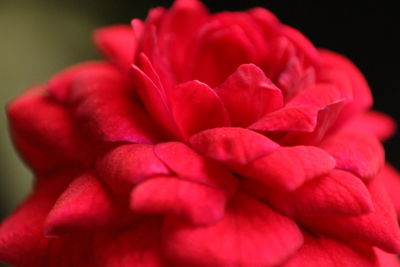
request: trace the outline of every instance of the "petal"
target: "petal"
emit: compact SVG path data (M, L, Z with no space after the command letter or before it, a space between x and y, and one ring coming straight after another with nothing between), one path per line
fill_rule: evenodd
M58 267L68 267L73 266L79 267L94 266L93 244L94 243L93 236L89 234L83 232L81 233L73 233L66 235L62 237L50 239L48 238L51 242L48 247L46 251L46 255L43 264L39 266Z
M165 174L166 175L170 173L166 166L159 160L154 153L154 148L152 145L138 144L131 144L127 145L123 145L119 146L108 153L96 163L96 168L97 174L117 195L126 194L130 192L134 185L151 176L161 174Z
M135 65L133 65L133 77L136 89L147 111L152 117L163 129L168 135L176 138L180 136L176 125L174 121L168 104L166 95L164 89L161 85L159 78L151 64L148 58L143 54L139 55L139 60L141 60L143 66L149 71L145 72ZM148 76L150 72L150 77Z
M89 75L104 76L115 75L118 71L114 66L108 63L104 62L94 62L86 62L74 65L58 73L52 78L48 81L47 85L47 89L51 96L61 103L65 103L68 102L70 95L70 91L75 81L80 79L81 74Z
M11 215L0 224L0 262L4 262L16 266L41 266L50 240L43 237L43 223L48 213L58 196L70 181L71 177L68 173L50 177L41 177L36 189L26 201Z
M263 34L267 40L276 35L282 26L282 25L276 16L270 11L264 8L257 7L252 9L248 12L252 18L256 23L259 27L258 26L259 30L263 32Z
M214 162L198 154L183 143L175 142L169 142L155 145L155 153L160 160L179 177L216 188L225 189L231 196L236 191L237 181L226 169Z
M160 244L161 235L160 231L162 227L160 220L155 218L146 218L130 229L114 232L105 233L97 237L93 243L95 247L94 253L96 262L93 266L119 267L124 266L147 267L158 267L165 266L162 257L161 259Z
M97 153L96 148L91 146L92 141L83 138L77 131L76 127L65 109L57 104L45 95L43 88L38 87L30 90L9 104L8 109L8 115L10 122L11 132L16 146L24 159L33 170L37 172L42 173L68 166L68 168L75 168L89 165L93 159L93 154Z
M293 221L275 212L256 200L243 194L238 194L230 203L223 219L212 225L201 227L190 225L178 220L169 218L165 223L163 244L166 255L174 264L205 266L275 266L281 263L298 249L303 244L303 238L301 232Z
M253 131L242 128L231 128L228 127L224 128L216 128L203 131L191 137L190 142L191 146L200 153L210 158L228 165L245 165L256 159L272 152L277 149L279 145L266 137Z
M182 82L188 79L187 66L187 55L190 49L190 44L192 40L197 32L196 30L205 22L208 16L208 12L205 6L200 1L194 0L178 0L180 1L175 1L172 7L165 15L163 22L160 26L158 36L159 34L160 49L162 54L167 56L176 77L180 82Z
M187 139L192 135L200 131L210 128L229 126L230 125L230 121L228 113L217 94L207 85L198 81L191 81L178 85L173 91L169 99L171 107L172 114L183 136Z
M209 186L196 183L171 176L155 176L141 183L133 189L131 196L131 207L133 211L142 213L155 215L160 214L172 214L180 216L195 224L209 224L215 222L223 217L226 203L227 203L228 197L224 191Z
M387 253L377 248L374 248L376 254L378 258L379 264L379 266L392 267L398 267L400 266L400 262L397 255L393 254Z
M74 180L58 199L47 217L44 228L46 236L58 236L69 232L84 231L92 231L95 229L100 229L109 223L113 217L112 203L105 190L94 175L90 173L85 173Z
M74 114L84 131L93 138L111 142L126 141L136 143L152 143L160 139L157 128L152 120L142 107L140 101L124 86L126 86L117 76L110 79L105 79L101 77L90 77L90 79L83 79L75 86L75 90L79 92L81 100L77 106ZM96 88L98 92L94 92L88 88ZM83 95L85 90L88 95Z
M319 50L319 52L324 69L337 70L345 71L349 78L350 78L353 96L353 100L350 104L349 103L350 107L346 108L347 116L351 116L356 113L366 110L372 106L373 100L371 92L367 83L363 75L353 63L349 60L343 56L330 51L324 50ZM330 83L336 83L336 79L332 79ZM341 76L336 77L341 79Z
M253 64L244 64L239 67L223 84L216 88L218 94L228 111L233 125L244 127L257 120L267 113L277 110L283 106L283 99L281 91L267 78L262 70Z
M332 170L328 175L309 181L297 190L293 192L279 192L275 191L270 193L266 198L277 208L284 211L287 215L295 216L295 214L302 214L341 215L345 216L350 215L358 215L368 213L373 211L374 207L368 190L362 181L356 176L348 172L340 170Z
M137 38L135 38L135 34L130 26L126 25L115 25L101 28L95 31L94 36L94 42L99 50L113 63L115 64L123 70L128 70L133 62L136 51L138 46L137 42Z
M379 173L377 177L377 179L381 181L384 185L388 193L397 212L398 216L400 216L400 175L397 170L390 165L386 163Z
M335 267L340 266L344 267L365 266L377 266L377 260L373 252L360 250L326 237L312 237L305 234L305 243L297 252L283 267L319 266L330 267Z
M281 34L290 40L295 46L297 50L298 57L299 57L303 56L305 61L305 65L310 65L315 67L318 69L321 63L320 61L320 57L319 53L315 47L302 33L295 29L289 26L284 25L281 30Z
M291 100L284 108L268 114L250 126L249 128L263 132L294 131L294 133L290 133L286 136L280 142L287 144L294 144L315 143L322 139L327 131L334 122L341 109L343 99L341 93L333 86L326 84L318 84L309 88Z
M385 160L384 150L380 142L373 136L363 133L344 133L335 135L330 138L325 140L320 146L336 159L336 168L350 171L364 179L370 179L375 176L383 165Z
M212 87L214 87L220 84L242 64L254 62L256 58L255 52L256 48L247 35L244 29L237 25L233 24L229 26L224 25L216 20L205 25L199 31L197 37L194 42L193 53L191 59L189 59L191 63L189 67L191 71L192 75L191 79L196 79L208 84Z
M380 140L384 141L389 138L395 133L396 129L396 123L394 119L382 113L375 111L369 111L361 114L355 117L348 122L341 131L352 132L367 132L373 135Z
M308 146L296 146L294 147L281 147L273 152L250 163L250 164L239 170L239 173L246 177L254 179L269 187L288 190L294 190L300 187L304 182L328 173L334 168L335 160L324 151L316 147Z
M377 247L391 253L400 253L400 231L397 220L396 213L387 193L379 181L373 179L368 186L373 203L375 208L373 212L363 215L355 216L325 216L319 215L315 216L311 215L307 216L301 215L297 217L297 220L306 227L314 232L326 234L348 241L357 242L357 241Z
M251 129L264 132L294 131L312 132L315 128L317 124L317 118L319 110L312 106L305 106L288 106L274 112L268 114L248 127Z

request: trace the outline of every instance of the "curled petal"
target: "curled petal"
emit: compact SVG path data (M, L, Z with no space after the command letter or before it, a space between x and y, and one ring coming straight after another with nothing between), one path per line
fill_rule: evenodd
M138 47L137 38L135 38L135 34L132 30L132 28L126 25L115 25L112 26L101 28L95 31L94 36L94 41L99 50L113 63L120 67L122 70L126 70L130 69L131 64L133 63L137 48Z
M269 187L290 190L294 190L300 187L303 183L307 181L328 173L332 170L335 164L335 160L323 150L316 147L308 146L297 146L293 147L281 147L273 152L252 162L245 167L240 169L239 173L246 177L254 179Z
M400 265L400 263L397 255L391 254L381 250L378 248L374 248L376 254L378 259L379 265L379 266L392 267L399 267Z
M375 246L390 253L400 253L400 231L395 210L385 190L378 180L372 180L368 187L374 206L374 212L356 216L327 216L317 215L319 216L301 214L297 218L298 221L307 227L318 233L328 234L347 241L360 242Z
M338 70L344 72L348 77L350 79L352 95L352 101L344 108L342 118L348 117L366 110L372 106L373 100L372 95L367 82L364 77L355 65L349 60L343 56L333 52L325 50L319 50L319 52L323 66L326 71L333 71ZM343 79L342 75L334 76L336 75L331 75L329 82L340 86L341 82Z
M283 25L281 34L283 35L295 45L298 54L303 54L304 57L307 65L316 66L317 70L321 63L320 61L320 57L319 53L315 47L302 33L295 29L289 26Z
M160 231L162 227L160 219L154 218L146 218L146 220L138 222L135 226L129 229L122 231L104 233L104 234L97 237L92 244L94 247L93 255L96 255L93 266L122 267L120 266L157 267L165 266L162 257L161 259L160 242L161 235Z
M257 120L267 113L277 110L283 106L283 99L281 91L265 76L264 72L255 65L251 64L244 64L239 67L223 84L216 88L216 90L228 111L233 125L244 127Z
M199 0L178 0L180 1L175 1L171 9L166 13L159 30L159 35L160 49L162 54L167 56L172 69L178 81L182 82L188 79L187 66L187 57L190 50L190 45L196 33L194 29L198 29L207 20L208 12L205 6Z
M48 81L47 85L47 89L49 93L53 98L62 103L67 103L70 98L71 92L70 92L75 82L80 80L81 75L90 76L95 76L99 77L119 75L117 69L111 64L104 62L94 62L86 62L75 65L64 70L58 73L52 78Z
M234 164L245 165L260 157L272 152L277 149L279 145L266 137L253 131L242 128L231 128L227 127L225 128L216 128L203 131L191 137L190 142L191 146L200 153L210 158L228 165Z
M178 85L173 91L169 99L171 107L172 114L184 138L188 139L192 135L202 130L210 128L229 126L230 122L229 115L223 104L217 94L207 85L198 81L191 81Z
M194 226L170 217L165 223L163 246L167 256L172 263L187 266L194 263L198 266L275 266L280 264L297 250L303 244L303 238L301 232L293 221L275 212L267 206L244 194L239 194L229 204L224 218L216 223L208 226Z
M91 141L84 139L77 130L67 111L45 95L44 89L39 87L30 90L9 104L8 109L8 116L10 120L11 132L15 143L19 151L30 167L36 172L43 173L64 167L75 168L89 165L93 159L93 154L98 153L91 145Z
M336 168L350 171L364 179L369 179L373 178L384 164L385 158L384 150L380 142L373 136L363 133L341 133L333 136L322 143L320 146L336 159Z
M73 181L58 199L47 217L44 228L45 234L48 236L58 236L69 232L86 231L103 227L109 223L113 217L113 209L111 200L103 187L93 174L87 173L80 176Z
M325 134L330 128L335 121L341 109L343 98L339 91L333 86L326 84L318 84L309 88L291 100L283 109L267 114L248 128L264 132L281 132L290 131L281 141L282 143L291 144L317 143L323 138Z
M166 175L170 173L166 166L159 160L154 153L154 148L152 145L138 144L131 144L127 145L121 145L108 153L96 163L96 168L97 174L116 194L127 194L132 190L133 186L147 178L154 175Z
M147 111L158 124L166 131L168 135L176 138L180 137L177 126L173 119L167 99L166 93L157 74L154 69L149 60L144 54L139 55L139 59L142 63L142 69L135 65L132 66L135 87ZM147 72L142 70L143 69L147 70Z
M223 217L226 203L227 203L228 197L224 191L216 188L171 176L155 176L141 183L133 189L131 196L131 207L133 211L148 214L171 214L181 216L186 219L195 224L207 224L215 222Z
M175 142L169 142L167 143L162 143L155 146L155 153L160 160L179 177L216 188L223 189L227 191L231 197L236 190L237 182L236 180L226 169L209 159L205 158L198 154L183 143Z
M65 174L49 177L41 177L35 190L27 200L9 217L0 224L0 262L6 262L12 265L28 267L43 266L44 259L47 248L49 246L50 240L44 237L43 232L43 224L46 217L60 193L64 190L72 178L70 174Z
M133 93L125 89L125 84L118 79L103 79L99 76L94 79L82 79L80 83L75 86L75 99L79 98L74 114L76 118L84 130L84 132L97 139L114 142L119 141L127 141L137 143L152 143L161 138L157 134L156 127L150 117L144 110L140 103ZM96 88L96 92L87 88Z
M277 208L292 216L299 214L343 215L344 216L365 214L373 211L374 206L367 188L361 180L356 176L346 171L338 170L333 170L325 176L311 180L295 191L291 192L281 191L268 192L267 198Z
M237 25L232 25L228 27L223 27L217 20L207 24L200 29L197 37L194 42L193 55L189 68L192 74L192 79L197 79L213 87L214 87L222 83L239 65L255 61L255 54L256 48L247 35L244 29Z
M258 26L267 40L276 35L280 29L281 29L282 25L279 20L273 13L266 9L262 8L253 8L248 12L251 17Z
M339 266L347 267L360 266L370 267L377 266L377 260L373 251L369 250L363 250L355 248L326 237L312 237L305 234L305 243L298 251L283 267L293 267L310 266L311 263L314 266L334 267Z
M384 141L389 138L395 133L396 129L396 123L394 119L382 113L375 111L369 111L361 114L357 116L352 119L345 125L341 131L352 132L365 132L369 133L373 135L380 140Z
M376 179L380 180L384 185L388 193L397 212L398 216L400 216L400 196L399 191L400 193L400 175L396 169L390 165L386 163L379 173Z

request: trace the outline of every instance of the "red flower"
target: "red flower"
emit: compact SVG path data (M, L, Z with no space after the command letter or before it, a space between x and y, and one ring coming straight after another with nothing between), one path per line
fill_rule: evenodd
M400 234L396 212L400 213L400 182L397 172L386 163L381 142L394 132L394 123L388 116L369 110L372 104L371 93L363 76L349 60L332 52L317 49L298 31L281 23L269 11L259 8L244 12L225 12L211 15L197 0L178 0L170 10L160 8L152 9L145 22L135 19L130 26L112 26L98 30L94 37L95 43L108 60L80 64L61 72L44 85L35 87L11 103L8 109L12 135L19 152L36 176L34 192L0 227L0 260L18 266L310 266L399 266L395 254L400 252Z

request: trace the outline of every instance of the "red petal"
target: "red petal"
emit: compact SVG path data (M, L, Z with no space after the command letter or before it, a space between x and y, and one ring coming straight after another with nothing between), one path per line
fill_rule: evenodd
M54 202L70 180L72 176L63 174L57 176L40 179L39 183L34 193L9 217L0 224L0 262L6 262L15 266L23 266L30 267L43 266L42 262L45 255L49 240L43 236L43 223Z
M175 214L184 218L195 224L209 224L215 222L223 217L226 203L227 203L228 197L224 191L209 186L196 183L171 176L156 176L141 183L133 189L131 196L131 207L134 211L149 214Z
M179 220L171 219L167 220L164 230L164 247L167 256L174 264L206 266L275 266L280 264L302 245L303 239L301 232L293 221L273 211L267 206L241 193L231 201L227 209L225 217L213 225L202 227L193 226Z
M273 205L291 216L295 214L330 215L358 215L368 213L373 211L374 207L367 188L359 178L345 171L337 170L332 170L329 174L320 178L314 179L306 183L296 191L292 192L279 192L275 191L270 193L266 198L272 201Z
M266 9L262 8L255 8L253 9L252 9L248 12L252 18L257 24L259 26L259 30L262 31L264 36L268 41L271 37L276 35L280 29L281 29L282 25L278 19L273 13Z
M254 179L269 187L290 190L294 190L301 186L304 182L328 173L334 168L335 160L324 151L316 147L308 146L296 146L294 147L281 147L273 152L252 162L248 165L240 170L240 172L243 176Z
M80 267L95 266L94 260L97 256L93 255L93 245L94 243L93 236L86 233L72 233L62 237L50 239L48 238L51 242L46 250L46 255L43 263L39 266L54 267L71 267L69 266Z
M376 254L378 258L379 264L379 266L386 267L398 267L400 266L400 262L397 255L393 254L387 253L377 248L374 248Z
M343 99L341 93L333 86L325 84L319 84L309 88L291 100L284 108L272 113L268 114L250 126L251 129L265 132L278 131L297 131L294 133L289 133L282 141L283 143L294 144L315 143L322 139L326 132L334 122L340 110ZM305 133L296 133L298 132L307 132Z
M135 36L135 34L132 30L132 28L126 25L114 25L96 30L94 34L94 41L99 50L112 62L114 63L123 70L128 70L133 62L136 51L138 45Z
M280 30L282 30L281 34L285 36L287 38L294 44L297 49L298 58L299 57L303 56L305 59L305 63L314 67L318 67L321 63L320 61L320 57L319 53L315 47L302 33L295 29L289 26L285 26Z
M382 185L376 180L372 180L369 186L370 195L375 208L373 212L364 215L354 216L324 216L320 215L314 216L313 215L307 216L302 215L297 218L298 221L314 232L318 232L335 236L345 240L358 241L378 247L390 253L400 253L400 231L397 220L396 213L388 196Z
M272 152L277 149L279 145L266 137L253 131L242 128L215 128L213 129L205 130L191 137L190 142L191 146L199 152L208 157L229 165L234 164L245 165L260 157Z
M366 132L373 135L380 140L383 141L391 137L395 133L396 129L396 123L394 119L382 113L375 111L368 111L357 116L350 120L341 131L352 132Z
M297 131L312 132L315 128L317 124L317 118L319 110L312 106L287 106L283 108L274 112L268 114L256 122L249 126L250 129L265 132L292 131Z
M155 146L155 153L160 160L169 168L180 177L202 184L226 190L231 196L235 192L237 184L236 179L225 169L223 167L212 161L199 155L183 143L175 142L170 142L168 143L162 143Z
M90 141L83 139L77 132L76 128L65 109L55 103L45 95L43 88L34 88L12 102L8 107L8 114L10 121L12 135L15 143L22 156L34 170L41 173L57 169L61 167L68 166L69 168L89 165L93 158L92 154L96 152L90 145Z
M216 89L218 94L226 107L229 113L233 125L244 127L257 120L266 114L282 107L283 105L283 98L280 89L275 86L265 75L263 71L253 64L243 64L232 75L228 77L226 81Z
M350 79L352 91L353 98L348 107L345 107L344 112L344 117L348 117L360 112L366 110L372 106L373 100L371 92L367 83L361 72L357 68L351 61L344 57L340 55L330 51L324 50L318 50L325 70L330 71L338 70L343 71L347 74ZM343 78L341 74L340 76L331 76L329 83L331 83L340 85Z
M167 56L176 77L181 82L188 80L187 61L187 56L190 49L190 44L196 33L198 28L204 23L208 16L208 12L204 5L200 1L194 0L179 0L174 2L172 8L166 13L162 24L160 24L159 34L160 49L162 54Z
M132 144L128 145L122 145L111 151L98 161L96 165L97 174L112 190L118 194L128 194L134 185L151 176L160 174L169 174L170 172L154 153L154 147L150 145L138 144Z
M94 229L100 229L109 223L113 217L112 204L103 187L92 174L86 173L75 179L58 199L48 216L45 223L44 229L46 236L58 236L69 232L84 231L90 231Z
M96 264L92 265L95 266L120 267L124 266L147 267L158 267L165 266L162 257L161 259L160 244L161 235L160 231L162 227L160 220L149 218L147 218L130 229L122 231L106 233L97 237L93 243L95 250L94 252Z
M224 25L216 20L207 24L199 30L198 36L195 40L193 50L193 55L189 69L191 70L192 75L191 79L197 79L213 87L220 84L242 64L253 62L256 58L255 52L256 48L249 38L244 29L237 25L233 24L229 26Z
M217 94L207 85L198 81L192 81L178 85L173 91L169 99L173 116L182 134L186 139L198 132L210 128L229 126L230 125L230 121L228 113Z
M133 76L135 83L135 88L149 113L158 124L162 126L167 133L175 138L179 136L178 130L176 125L172 117L167 100L165 92L163 87L161 87L161 82L150 62L147 57L143 53L138 57L149 71L145 72L138 68L137 66L133 65ZM148 74L149 72L151 76L149 78Z
M384 185L396 209L398 215L400 218L400 175L397 170L390 165L386 164L379 173L377 177L377 179L381 181Z
M147 113L143 109L139 101L132 92L128 91L121 79L106 79L99 77L91 77L91 79L83 79L76 87L76 91L83 91L83 88L100 87L95 94L87 89L87 95L81 98L82 100L76 108L75 115L86 133L90 134L94 138L106 141L127 141L137 143L152 143L159 139L158 132L159 132ZM85 93L80 92L81 95Z
M380 142L374 137L367 134L359 133L344 133L335 135L330 138L325 140L320 146L336 159L336 168L346 170L358 175L364 179L370 179L375 176L383 165L385 159L384 150Z
M365 266L377 266L375 255L370 251L367 252L347 246L347 245L325 237L314 238L305 234L305 243L297 252L283 267L295 267L312 266L335 267L340 266L344 267Z
M66 69L60 72L50 79L47 85L50 95L60 102L68 102L70 95L70 91L75 81L79 80L82 74L89 75L103 76L114 75L117 73L117 69L112 65L108 63L102 62L85 62L73 66Z

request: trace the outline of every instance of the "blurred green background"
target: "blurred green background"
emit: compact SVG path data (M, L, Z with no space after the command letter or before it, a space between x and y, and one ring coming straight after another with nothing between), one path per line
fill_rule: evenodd
M5 113L5 105L30 85L44 82L55 72L80 61L99 57L91 44L91 32L100 26L119 23L128 23L134 17L144 18L149 8L156 6L169 6L173 0L148 0L144 1L130 0L113 1L95 0L0 0L0 221L13 211L19 202L30 192L32 177L14 151L9 138ZM213 12L223 9L247 9L256 5L269 8L285 22L305 33L317 46L324 46L351 57L365 74L372 87L376 102L376 108L390 114L399 121L400 115L398 104L400 90L394 90L398 85L399 42L397 38L398 32L398 15L390 12L397 12L394 6L381 5L379 1L366 1L363 5L346 3L346 5L341 5L335 1L331 2L295 1L251 0L236 2L210 1L204 0ZM400 161L398 155L400 139L398 135L386 144L388 159L400 169Z

